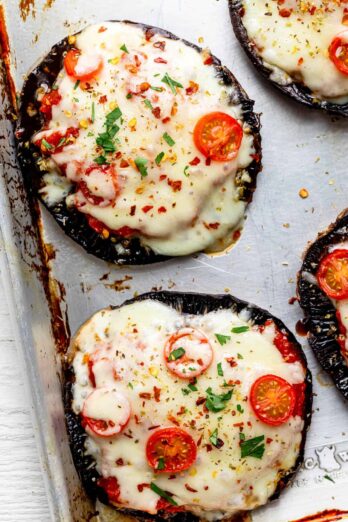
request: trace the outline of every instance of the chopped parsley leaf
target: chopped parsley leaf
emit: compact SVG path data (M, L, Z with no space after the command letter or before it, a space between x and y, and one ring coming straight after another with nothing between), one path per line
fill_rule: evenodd
M184 348L180 347L176 349L175 349L169 354L168 359L169 362L174 361L181 358L186 353Z
M115 152L116 148L115 145L112 140L112 136L111 136L106 132L104 133L99 134L96 140L97 145L98 145L104 149L105 153L110 153Z
M122 116L122 112L119 107L116 107L116 108L106 115L106 126L108 127L114 124L114 122Z
M166 132L163 135L163 139L166 141L169 146L171 146L175 145L175 142L170 135Z
M151 482L150 485L150 489L156 493L161 497L165 499L166 501L175 506L177 506L178 505L176 501L166 492L157 486L155 483Z
M116 148L113 139L120 128L115 122L121 117L122 113L119 107L117 107L106 115L106 119L104 124L106 127L106 132L101 133L97 136L96 141L97 145L103 148L105 153L112 153L116 151Z
M122 50L128 54L129 54L129 52L125 44L123 44L120 48L120 50Z
M96 103L92 102L91 113L91 118L93 124L95 120L95 104Z
M233 327L231 330L232 333L238 334L243 333L249 331L249 326L241 326L237 327Z
M80 83L80 80L77 80L75 84L73 89L75 90L79 87Z
M98 157L94 159L94 162L99 165L109 164L105 156L103 155L102 155L98 156Z
M240 404L237 404L237 410L239 413L243 413L244 411L244 410Z
M189 166L187 166L189 165L185 166L184 170L184 174L187 178L189 175L189 171L188 173L189 169Z
M188 388L192 391L198 391L198 388L194 385L196 384L190 383L188 386Z
M208 410L215 412L222 411L227 405L226 403L230 400L232 396L233 390L228 391L227 393L218 395L213 393L212 389L210 386L206 391L206 402L205 404Z
M216 447L217 447L218 443L218 431L216 428L210 436L209 439L212 445Z
M148 174L146 166L148 162L148 160L144 158L138 157L135 159L135 163L142 177L146 177Z
M183 88L183 85L180 83L171 78L168 74L167 72L162 79L161 81L169 86L173 93L174 94L176 95L177 92L176 87Z
M241 458L249 457L253 457L258 459L262 458L265 450L264 435L261 435L248 440L242 439L240 444L241 450Z
M162 92L162 87L151 86L151 89L158 92Z
M131 382L129 382L128 384L128 388L129 386L132 390L133 388L133 386Z
M163 470L165 468L165 464L164 459L163 457L160 457L157 462L157 466L156 469L159 470Z
M221 334L215 334L215 338L216 337L218 341L221 346L225 345L231 338L230 336Z
M156 157L155 159L155 163L159 166L165 154L164 152L160 152Z
M151 110L153 109L153 107L151 101L147 99L144 100L144 105Z
M222 367L222 363L221 362L217 364L217 372L219 376L223 377L224 375Z

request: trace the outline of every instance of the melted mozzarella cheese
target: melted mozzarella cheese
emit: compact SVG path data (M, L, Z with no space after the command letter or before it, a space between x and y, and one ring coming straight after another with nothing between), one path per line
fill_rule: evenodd
M201 315L184 315L165 305L149 299L113 310L105 309L95 314L79 331L72 344L73 366L76 378L73 390L73 409L77 414L82 411L86 399L93 389L88 373L87 360L109 360L114 372L99 364L95 374L97 386L109 386L116 389L130 400L132 414L124 432L110 439L88 436L86 450L95 459L99 473L105 477L116 477L120 487L120 500L123 506L155 513L159 496L149 488L138 489L139 484L155 482L160 488L173 494L176 502L206 520L217 520L244 510L249 510L265 503L274 492L281 475L294 466L299 453L304 420L297 416L278 427L266 425L256 418L250 406L248 396L253 382L262 375L275 374L294 384L304 382L305 371L299 362L286 363L273 343L275 333L274 326L268 326L262 333L248 321L243 313L237 315L231 310L222 310ZM172 480L167 473L156 474L148 465L145 452L146 444L154 426L169 427L177 424L191 434L198 446L197 460L188 470L178 473ZM164 348L171 335L182 328L195 328L207 337L213 349L213 360L211 366L196 380L197 391L187 390L189 381L179 378L167 369L164 358ZM252 457L241 458L239 436L241 428L247 440L263 434L267 442L262 460ZM197 399L204 397L209 386L217 395L233 389L233 393L224 410L214 413L196 404ZM220 449L213 447L209 438L216 428L224 444ZM249 326L249 331L239 334L230 332L235 326ZM226 335L226 343L221 345L215 334ZM159 398L154 395L155 388L160 390ZM217 373L221 363L223 377ZM123 465L115 465L120 458ZM233 388L225 386L234 382Z
M242 171L251 163L254 150L253 137L247 124L244 123L241 105L233 105L231 100L235 92L234 86L225 86L218 77L214 67L203 64L204 58L201 53L181 42L155 35L148 42L142 29L129 24L108 22L103 24L90 26L76 37L76 46L82 53L78 63L82 68L102 57L103 68L97 79L92 81L88 90L79 85L62 70L58 76L56 84L63 100L52 108L52 116L48 132L65 130L69 127L79 127L79 134L74 144L67 144L62 151L51 155L56 165L51 180L48 173L44 179L47 202L56 201L56 197L51 195L55 188L57 168L65 172L68 179L74 182L85 179L84 172L103 151L97 148L96 137L105 131L106 116L118 105L123 115L116 123L120 128L116 135L117 153L104 155L116 168L119 192L109 205L96 205L79 191L66 197L67 205L95 218L114 231L126 226L134 229L144 245L151 247L157 253L167 255L184 255L207 248L226 236L232 238L232 232L241 226L247 202L240 200L240 190L235 181L236 171ZM193 130L200 117L214 111L224 112L239 120L244 132L241 147L236 158L229 162L213 162L206 166L206 159L196 148L193 141ZM166 74L183 86L174 93L168 84L162 81ZM141 176L134 163L139 158L146 160L147 176ZM198 85L198 92L188 95L185 89L190 87L190 81ZM152 85L142 95L134 94L127 99L128 92L139 93L142 85ZM164 156L159 166L155 160L162 151ZM165 133L175 141L174 146L167 143ZM160 118L155 117L152 108L160 110ZM194 158L199 158L199 165L189 165ZM156 46L156 42L164 42L164 50ZM89 63L81 62L86 54ZM104 189L98 188L95 195L102 193ZM33 140L43 136L41 131ZM125 45L128 53L120 49Z
M280 2L273 0L243 0L244 13L242 21L247 31L249 39L255 44L257 52L262 58L265 66L272 70L271 78L278 83L285 85L294 81L302 81L313 93L319 99L325 99L340 103L347 103L348 97L348 77L340 72L329 58L328 49L333 39L341 32L346 30L347 26L342 23L345 8L345 4L331 0L314 0L297 2L293 0L287 0ZM283 9L292 10L292 14L288 17L281 17L278 11Z

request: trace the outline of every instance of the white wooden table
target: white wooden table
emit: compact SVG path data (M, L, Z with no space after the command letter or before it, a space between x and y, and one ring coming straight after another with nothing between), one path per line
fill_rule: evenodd
M25 393L22 376L19 370L18 360L19 356L16 349L6 300L4 294L2 282L0 277L0 428L0 522L50 522L50 518L47 501L31 419L29 408L29 399Z

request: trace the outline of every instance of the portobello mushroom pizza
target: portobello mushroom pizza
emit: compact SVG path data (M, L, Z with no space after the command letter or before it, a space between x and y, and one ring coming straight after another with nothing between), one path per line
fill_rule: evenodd
M105 260L121 264L142 264L157 261L167 256L181 256L204 250L215 251L223 250L239 237L247 204L251 199L261 162L259 119L252 109L253 104L231 73L211 54L163 30L129 22L106 22L91 26L57 44L28 77L22 90L17 133L19 159L22 166L27 185L42 200L64 231L88 251Z
M348 117L348 12L345 2L338 0L229 0L231 18L235 33L247 54L260 73L286 94L307 106L319 108Z
M168 519L191 522L203 520L231 520L275 498L291 478L301 462L311 413L311 378L301 347L282 322L263 310L227 295L218 296L162 292L145 294L120 306L99 311L81 327L71 343L65 390L66 417L74 460L83 483L90 496L110 505L135 520Z
M320 364L331 376L336 386L346 399L348 399L348 341L347 337L348 325L348 213L346 209L332 225L313 242L305 253L303 264L298 277L298 289L299 301L305 315L305 324L308 330L308 336L309 342Z

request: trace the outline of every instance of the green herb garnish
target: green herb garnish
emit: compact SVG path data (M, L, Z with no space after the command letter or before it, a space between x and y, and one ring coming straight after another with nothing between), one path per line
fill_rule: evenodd
M155 159L155 163L159 166L165 154L164 152L160 152L156 157Z
M99 165L109 164L105 156L103 155L102 155L98 156L98 157L94 159L94 162Z
M222 363L221 362L217 364L217 372L219 376L223 377L224 375L222 367Z
M95 120L95 104L96 103L92 102L91 113L91 118L93 124Z
M128 388L129 386L132 390L133 388L133 386L131 382L129 382L128 384Z
M126 99L131 99L133 95L132 94L130 91L126 96Z
M167 72L162 79L161 81L169 86L173 93L174 94L178 93L177 92L176 87L183 88L183 85L180 83L171 78L168 74Z
M119 130L120 128L115 122L121 117L122 113L119 107L116 107L115 109L106 115L106 119L104 124L106 128L105 132L101 133L97 136L96 141L97 145L103 148L105 153L112 153L116 151L116 147L113 141L113 139Z
M331 481L331 482L335 483L335 481L328 475L324 475L323 477L327 480Z
M129 52L125 44L123 44L120 48L120 50L122 50L128 54L129 54Z
M237 353L237 358L240 359L244 359L244 357L239 353Z
M49 150L53 149L53 146L44 139L43 138L41 142L47 150Z
M139 157L135 159L135 163L142 177L146 177L148 174L146 166L148 162L148 160L144 158Z
M243 333L249 331L249 326L241 326L237 327L233 327L231 330L232 333L238 334Z
M165 464L164 459L163 457L160 457L157 462L157 466L156 469L159 470L163 470L165 468Z
M146 99L144 101L144 105L151 110L153 109L152 102L151 104L150 100Z
M237 404L237 410L239 413L243 413L244 411L244 410L240 404Z
M173 505L176 506L178 505L176 501L166 492L157 486L155 483L151 482L150 485L150 489L163 498L168 502Z
M62 137L58 143L57 148L61 147L62 146L66 143L66 137Z
M218 431L219 430L215 429L209 438L210 441L213 446L217 447L218 445Z
M171 146L175 145L175 142L170 135L166 132L163 135L163 139L166 141L169 146Z
M111 136L106 132L104 133L99 134L96 140L97 145L103 148L105 152L106 153L110 153L115 152L116 148L115 145L112 140L112 136Z
M162 92L162 87L151 86L151 89L158 92Z
M224 394L219 394L221 395L214 394L211 387L209 387L206 391L206 401L205 406L206 404L207 409L213 412L217 412L223 410L227 405L226 403L231 399L233 391L231 390Z
M189 169L189 166L187 166L189 165L185 166L184 170L184 174L187 178L189 175L189 171L188 173Z
M241 446L241 458L249 457L253 457L258 459L262 458L265 450L264 435L260 435L262 436L255 437L251 439L245 440L245 438L241 440L240 446Z
M222 346L226 344L231 338L230 336L221 334L215 334L215 336L220 344Z
M73 89L76 90L80 84L80 80L77 80L75 84Z
M185 353L185 349L181 347L179 347L171 352L168 357L168 361L174 361L181 358Z
M194 385L196 384L190 383L188 386L188 388L192 391L198 391L198 388Z

